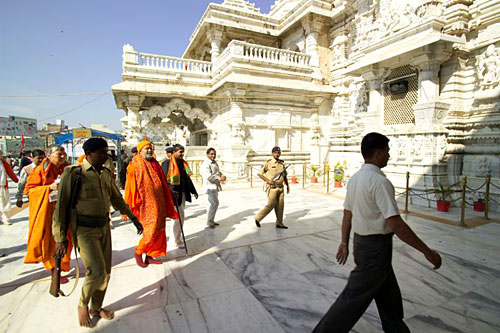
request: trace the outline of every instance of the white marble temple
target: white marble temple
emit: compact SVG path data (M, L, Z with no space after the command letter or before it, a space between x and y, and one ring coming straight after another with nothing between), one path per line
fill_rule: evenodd
M285 222L291 229L277 230L270 215L259 229L254 225L253 216L265 201L262 191L255 189L228 190L221 193L221 205L216 218L222 225L214 229L205 229L204 196L187 206L186 234L190 255L186 256L184 250L176 249L171 236L163 265L153 265L144 269L137 266L133 258L133 249L139 239L131 223L122 223L117 213L113 219L113 268L109 287L104 305L117 311L115 321L98 320L95 331L115 332L308 332L314 327L343 289L354 264L351 256L345 266L339 266L334 259L340 239L341 201L325 195L303 191L297 185L286 199ZM413 332L493 332L499 329L500 268L498 260L500 225L494 223L472 229L464 229L409 216L407 221L425 241L442 253L444 266L434 272L422 255L395 238L393 263L403 295L406 321ZM23 265L27 229L27 209L14 216L13 226L0 226L1 250L7 255L0 258L0 332L89 332L77 326L76 311L82 280L74 294L67 298L54 298L48 294L49 280L41 265ZM372 303L352 332L382 332L376 306ZM62 289L69 290L73 282L72 278Z

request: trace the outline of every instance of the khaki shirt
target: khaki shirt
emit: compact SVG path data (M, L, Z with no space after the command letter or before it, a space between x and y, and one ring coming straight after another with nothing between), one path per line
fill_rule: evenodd
M85 158L82 164L82 174L79 192L77 196L76 209L78 215L82 215L94 217L108 217L111 205L123 215L127 215L131 220L136 217L125 202L112 177L112 172L104 165L100 172L95 169ZM54 237L56 242L62 242L66 240L65 223L69 218L69 207L73 181L79 171L78 165L72 165L65 169L60 182L58 190L58 199L55 212L53 216L53 223L52 228Z
M270 158L265 162L263 167L259 170L258 174L262 175L270 180L280 172L284 169L284 161L280 159L276 160L274 158ZM276 186L282 187L283 185L284 180L284 176L286 176L286 171L285 174L280 177L276 182Z

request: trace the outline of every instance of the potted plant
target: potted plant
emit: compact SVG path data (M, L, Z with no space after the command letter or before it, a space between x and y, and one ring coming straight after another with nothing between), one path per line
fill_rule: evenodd
M318 178L317 177L321 176L321 169L320 171L321 166L319 165L311 165L311 167L310 168L312 173L311 180L312 183L316 183L318 182Z
M435 194L437 199L437 210L443 212L448 212L451 204L449 201L446 201L447 197L451 199L451 194L455 191L450 188L445 188L442 183L438 182L438 188L435 188L427 189L426 192Z
M344 168L338 161L334 169L334 186L338 188L342 187L342 183L344 176Z
M473 207L474 211L483 212L485 208L485 204L484 199L480 198L479 199L473 202Z

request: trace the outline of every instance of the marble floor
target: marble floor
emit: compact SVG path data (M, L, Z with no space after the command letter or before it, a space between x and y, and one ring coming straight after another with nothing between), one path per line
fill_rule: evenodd
M76 332L80 331L127 332L310 332L344 287L349 273L355 267L351 256L344 267L336 263L335 256L340 237L342 201L332 196L302 190L301 185L295 185L286 199L284 220L289 230L275 229L273 215L268 215L258 230L252 218L267 200L260 188L228 188L220 194L220 207L216 216L220 226L215 229L205 228L205 195L187 205L185 231L190 256L186 256L184 250L176 249L171 235L163 265L153 265L144 269L137 266L133 258L133 248L139 240L131 223L123 223L116 212L113 221L113 269L104 305L117 311L113 321L100 320L93 330L78 328L76 314L80 285L70 297L56 299L48 294L49 278L41 265L23 265L28 227L27 208L12 217L13 226L0 225L0 321L0 332ZM492 223L472 229L465 229L408 215L407 221L421 238L443 255L442 269L434 271L422 255L395 238L393 264L403 295L406 321L412 332L500 332L500 228L500 224ZM372 304L354 328L352 332L382 332L377 308ZM74 280L73 270L69 284L62 287L66 292L70 289Z

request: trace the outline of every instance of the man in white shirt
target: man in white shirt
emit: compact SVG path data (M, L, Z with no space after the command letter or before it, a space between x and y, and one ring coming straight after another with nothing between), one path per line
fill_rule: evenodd
M11 208L9 191L8 188L8 177L16 183L18 182L18 178L17 178L8 162L3 159L3 153L4 152L0 151L0 222L7 225L11 225L9 213Z
M23 194L27 179L34 169L41 163L45 156L45 152L36 148L32 153L33 158L31 164L24 167L21 171L19 179L18 188L16 196L16 207L22 207L23 203Z
M215 160L216 156L216 150L213 148L209 148L207 151L207 157L204 161L201 166L201 173L203 180L203 185L206 191L207 197L207 227L214 228L220 224L215 222L215 217L218 206L219 206L218 193L222 189L220 183L225 181L226 177L221 173L218 164Z
M436 251L432 250L416 236L412 230L401 218L394 196L394 187L380 169L386 166L389 159L389 139L380 133L369 133L362 139L361 150L365 163L359 171L350 179L347 188L342 225L342 240L336 257L339 264L344 265L348 257L348 247L351 228L354 232L354 259L356 266L350 275L346 287L312 332L349 332L363 314L373 299L376 303L384 332L410 332L403 320L404 315L401 293L392 266L392 237L395 233L401 240L424 254L427 260L437 269L441 266L441 257Z

